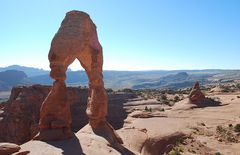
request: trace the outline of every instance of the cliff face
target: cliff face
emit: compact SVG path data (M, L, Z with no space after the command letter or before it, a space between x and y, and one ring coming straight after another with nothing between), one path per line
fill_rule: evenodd
M20 87L14 87L11 92L11 96L5 105L0 112L0 141L6 141L21 144L33 138L38 131L39 114L41 105L44 100L49 92L51 88L50 86L34 85L27 87L24 86ZM68 101L70 104L72 118L72 122L71 129L75 132L82 128L82 127L88 123L88 119L85 112L87 103L88 89L84 89L73 87L67 87ZM117 129L122 127L123 121L127 116L126 112L123 108L123 104L127 98L132 97L131 95L117 94L109 94L109 112L108 119L111 124Z

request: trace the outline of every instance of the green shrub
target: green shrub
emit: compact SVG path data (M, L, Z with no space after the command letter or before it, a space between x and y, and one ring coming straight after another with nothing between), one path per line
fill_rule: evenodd
M174 98L174 102L176 102L180 101L180 98L177 94Z
M167 96L164 94L162 94L161 97L162 100L167 100Z
M239 90L240 88L240 83L236 84L236 86Z
M161 108L160 111L164 112L166 110L163 108Z
M222 92L230 92L230 88L226 87L224 88L223 88Z
M150 112L152 112L152 108L150 107L149 109L146 105L144 110Z
M148 111L148 107L146 105L145 107L145 111Z
M133 93L133 90L129 88L125 88L121 91L128 93Z
M169 152L168 155L181 155L181 152L178 150L173 150Z

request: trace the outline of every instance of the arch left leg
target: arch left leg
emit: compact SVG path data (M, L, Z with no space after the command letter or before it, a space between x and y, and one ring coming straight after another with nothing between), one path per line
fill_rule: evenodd
M51 49L50 58L49 57L51 71L50 76L55 80L53 84L52 88L48 95L42 104L40 111L39 130L40 128L39 134L33 138L36 140L48 141L51 140L58 140L65 139L69 138L73 136L73 134L71 130L71 122L72 122L70 110L70 106L68 102L67 95L67 90L65 82L66 76L66 72L67 68L74 60L74 58L64 57L56 57L55 59L51 58L51 54L55 54L57 55L59 51L54 51L56 50ZM60 50L62 49L57 49Z

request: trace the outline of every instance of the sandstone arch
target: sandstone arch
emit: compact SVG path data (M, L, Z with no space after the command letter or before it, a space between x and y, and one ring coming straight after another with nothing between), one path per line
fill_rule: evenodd
M106 120L108 99L106 92L105 93L102 71L103 59L102 48L98 40L96 28L95 24L93 23L88 14L80 11L69 11L66 15L58 31L55 35L52 41L48 57L51 69L50 76L55 80L52 88L42 105L40 113L40 120L39 124L40 132L35 138L41 140L55 140L64 139L72 137L72 133L70 128L71 118L69 105L67 102L67 91L65 83L67 67L76 59L78 59L84 69L85 69L89 79L89 91L88 104L86 112L89 118L89 123L93 129L102 133L112 142L117 142L122 143L121 139L114 131L114 130Z

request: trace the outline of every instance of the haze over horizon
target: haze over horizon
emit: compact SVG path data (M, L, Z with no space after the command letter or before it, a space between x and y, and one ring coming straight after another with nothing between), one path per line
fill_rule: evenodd
M0 2L0 17L2 22L0 32L0 50L1 56L0 63L0 67L3 67L15 64L32 67L49 69L49 65L47 57L51 41L66 13L71 10L78 10L87 12L90 15L97 27L99 40L103 47L104 57L104 70L156 70L209 69L240 69L239 59L240 53L240 1L236 0L214 0L210 1L206 0L199 1L183 0L173 0L169 1L159 0L155 0L145 1L141 0L123 1L109 1L105 0L99 1L89 2L82 0L74 0L70 2L66 0L36 1L24 0L22 1L12 0ZM69 67L73 70L80 70L81 68L77 61Z
M210 69L154 69L138 70L121 70L107 69L103 69L103 71L117 71L122 72L120 71L129 72L127 71L132 72L130 71L135 72L139 72L137 71L142 72L140 71L144 72L147 71L145 72L158 71L196 71L213 70L225 70L232 71L230 70L236 71L240 71L240 69L222 69L216 68L212 68ZM37 69L45 71L50 71L50 68L45 68L30 66L26 66L15 64L7 66L0 66L0 69L2 69L6 70L6 68L13 67L13 68L24 67L30 68ZM73 71L85 71L82 67L77 64L76 67L77 68L73 68L75 64L71 65L68 69L68 70ZM12 70L11 68L10 70Z

